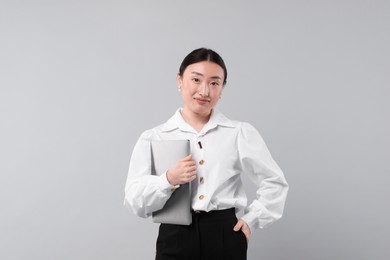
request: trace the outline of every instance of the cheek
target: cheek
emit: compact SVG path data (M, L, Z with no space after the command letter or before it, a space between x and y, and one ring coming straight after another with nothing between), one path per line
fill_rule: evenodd
M183 89L181 95L182 93L182 97L185 99L192 99L192 98L194 94L193 92L188 89L186 88L187 89Z
M216 89L212 91L212 93L213 97L219 99L219 97L220 97L222 93L222 89Z

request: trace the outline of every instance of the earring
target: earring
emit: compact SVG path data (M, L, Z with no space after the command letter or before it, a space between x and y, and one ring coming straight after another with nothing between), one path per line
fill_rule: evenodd
M178 89L179 93L181 91L181 87L179 85Z

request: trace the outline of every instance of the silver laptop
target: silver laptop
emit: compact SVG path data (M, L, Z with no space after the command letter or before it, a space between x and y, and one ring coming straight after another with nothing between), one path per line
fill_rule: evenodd
M182 185L174 191L162 209L151 214L152 216L153 222L158 223L185 225L189 225L192 223L191 204L191 195L190 184L188 183ZM160 141L151 141L152 165L152 174L159 175L163 173L167 170L177 161L189 155L190 153L190 140L162 140Z

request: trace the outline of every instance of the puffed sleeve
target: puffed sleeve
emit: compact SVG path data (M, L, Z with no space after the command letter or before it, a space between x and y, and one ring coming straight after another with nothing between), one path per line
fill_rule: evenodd
M248 175L250 179L254 182L257 188L256 198L245 210L242 219L248 224L251 229L256 228L263 228L271 224L282 217L286 198L288 191L288 185L282 171L273 159L264 141L257 130L251 125L247 123L242 123L238 139L238 149L242 172Z
M151 173L152 166L150 145L151 135L150 130L143 133L135 145L130 161L128 175L126 183L124 205L131 210L138 216L145 218L150 216L152 212L156 211L162 208L170 197L172 193L172 188L175 188L167 181L166 172L161 174L153 175Z

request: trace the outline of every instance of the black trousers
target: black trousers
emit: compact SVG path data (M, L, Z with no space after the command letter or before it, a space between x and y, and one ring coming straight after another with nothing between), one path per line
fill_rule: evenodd
M247 260L247 243L245 235L242 231L235 232L233 228L237 222L234 208L230 209L216 211L192 213L192 224L188 226L168 224L161 224L159 228L159 233L156 245L156 260Z

